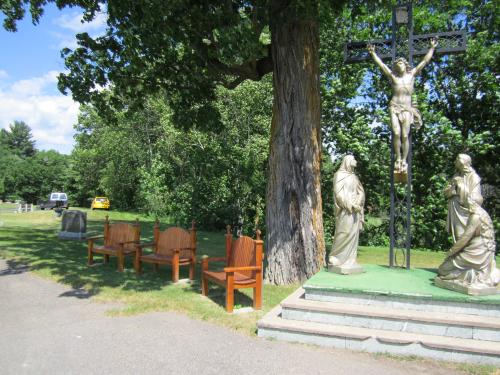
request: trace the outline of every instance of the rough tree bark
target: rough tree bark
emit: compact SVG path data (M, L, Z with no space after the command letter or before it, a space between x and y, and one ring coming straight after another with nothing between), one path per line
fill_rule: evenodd
M268 262L265 277L266 281L275 284L286 284L303 281L317 272L324 263L325 253L320 182L320 160L321 140L320 117L319 50L319 34L316 2L311 0L303 0L299 2L273 1L271 7L271 27L274 91L274 103L271 133L267 195L267 246L266 255Z

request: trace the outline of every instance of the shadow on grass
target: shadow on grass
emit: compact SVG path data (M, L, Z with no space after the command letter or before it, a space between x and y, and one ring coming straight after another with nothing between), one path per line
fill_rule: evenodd
M206 297L223 308L225 308L226 289L223 287L212 282L209 282L208 286L209 286L208 294ZM237 309L243 307L253 307L253 299L245 293L253 293L253 289L249 288L244 289L245 292L238 290L234 290L234 308ZM185 292L201 294L201 276L201 271L202 270L198 269L198 277L194 281L190 283L189 288L184 289ZM216 271L220 270L224 267L221 262L219 267L210 267L210 270Z
M158 282L147 278L138 278L128 270L123 273L116 272L116 260L111 260L109 264L99 267L87 267L87 255L86 242L78 241L59 240L56 233L52 230L16 227L9 230L11 236L3 236L3 240L11 244L8 248L9 255L15 257L16 263L27 264L30 270L38 270L55 278L60 282L70 285L74 290L85 288L92 294L97 294L102 286L129 288L136 290L149 290L162 287ZM132 261L127 258L127 267L132 267Z
M109 263L103 264L103 257L98 255L94 256L95 263L92 267L87 266L87 241L60 240L57 236L58 231L53 228L44 228L17 226L10 227L0 227L1 248L0 253L10 260L8 269L0 271L0 276L16 274L30 270L37 271L71 287L73 289L60 295L60 297L66 297L87 298L99 294L103 288L116 288L126 291L141 292L158 291L171 284L171 268L167 266L160 266L159 272L155 272L152 265L144 264L142 275L137 275L133 267L133 256L125 256L125 272L117 272L117 257L111 257ZM224 239L223 235L200 231L198 235L198 257L204 254L211 256L220 256L224 254ZM141 240L147 242L151 240L153 223L141 221ZM87 225L87 233L102 234L103 225L101 220L88 220ZM235 293L236 304L247 305L250 298L241 293ZM197 293L201 292L200 283L196 281L182 290ZM225 302L224 291L220 288L222 295L214 295L214 301L224 306ZM188 278L188 267L180 267L180 278ZM200 268L197 264L195 280L200 280Z

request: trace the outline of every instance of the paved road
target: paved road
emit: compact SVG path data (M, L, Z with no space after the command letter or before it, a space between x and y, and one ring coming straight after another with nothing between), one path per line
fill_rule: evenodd
M21 268L14 268L0 258L0 374L194 374L198 375L207 374L295 374L370 374L374 375L411 374L452 374L453 370L443 368L434 363L422 363L418 361L396 361L386 358L376 358L368 354L320 348L249 337L215 325L190 319L184 315L166 312L145 314L129 317L108 317L105 312L116 305L96 303L83 292L69 289L65 286L40 278Z

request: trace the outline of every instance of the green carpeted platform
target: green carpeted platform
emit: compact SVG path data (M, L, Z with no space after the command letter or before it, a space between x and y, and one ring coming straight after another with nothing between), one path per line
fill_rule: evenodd
M362 274L352 275L341 275L332 273L325 270L319 272L310 279L304 285L305 290L309 288L335 292L356 293L386 295L406 297L416 297L422 299L428 298L432 299L450 301L490 304L500 305L500 294L489 296L471 296L440 288L433 284L433 279L437 275L436 270L426 269L412 269L408 270L399 268L390 268L385 266L364 264L362 265L366 272Z

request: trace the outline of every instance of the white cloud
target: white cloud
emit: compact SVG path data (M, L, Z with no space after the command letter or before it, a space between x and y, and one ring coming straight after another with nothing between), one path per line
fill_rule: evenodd
M4 70L0 70L0 80L1 80L5 79L9 77L9 74Z
M88 32L99 32L103 30L106 24L107 18L106 13L98 13L95 18L95 19L90 22L82 22L82 13L74 12L70 14L64 14L59 17L55 20L56 25L64 29L69 29L75 33Z
M45 89L50 85L57 85L57 75L60 73L56 71L51 71L43 76L18 81L12 84L11 87L12 94L18 96L28 96L41 95L44 89Z
M57 49L67 48L74 49L78 47L75 36L78 33L87 32L92 37L102 34L105 28L107 19L107 14L104 12L98 13L93 21L89 22L82 22L82 13L77 12L73 12L69 14L63 14L54 20L54 24L64 30L61 32L53 32L54 37L59 40L57 47Z
M52 71L40 77L36 77L15 82L9 85L4 85L0 90L0 128L6 128L15 121L23 121L30 127L38 149L54 149L63 153L69 153L73 146L73 125L77 119L79 105L69 97L59 94L54 94L54 85L56 85L58 72Z
M65 48L70 48L68 49L74 50L79 47L78 46L77 41L74 35L70 35L66 33L58 33L54 32L53 34L54 38L58 41L56 45L52 45L51 48L59 50L61 50Z

